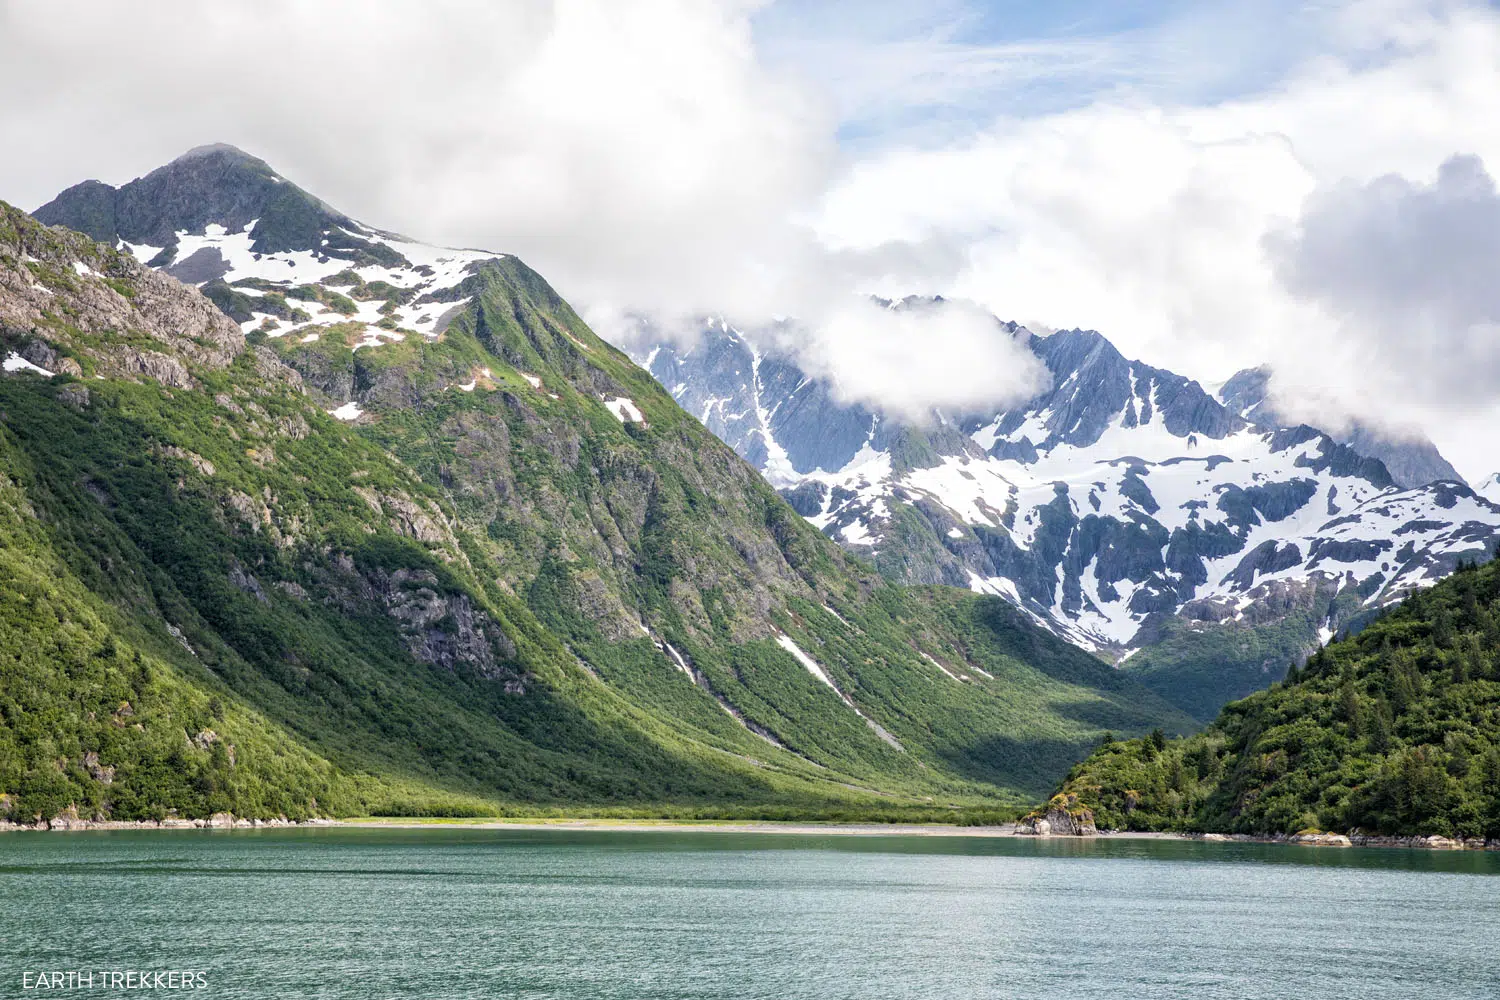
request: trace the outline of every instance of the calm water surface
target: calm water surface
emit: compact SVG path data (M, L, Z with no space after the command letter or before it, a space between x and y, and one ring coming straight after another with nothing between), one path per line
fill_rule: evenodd
M1228 998L1495 998L1500 990L1500 855L1130 840L1077 842L968 838L798 836L658 832L328 829L299 831L42 833L0 835L0 996L23 996L25 970L204 970L208 997L449 998L812 998L1157 997ZM98 988L48 992L50 996L106 995Z

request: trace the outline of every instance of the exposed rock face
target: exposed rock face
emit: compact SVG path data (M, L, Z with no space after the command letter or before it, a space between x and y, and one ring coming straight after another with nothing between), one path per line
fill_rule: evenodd
M176 248L178 231L201 232L207 224L221 224L236 232L256 221L254 250L264 253L315 245L318 231L350 220L276 175L266 163L231 146L219 144L196 148L158 169L117 189L97 181L87 181L68 189L33 214L40 221L85 232L95 240L113 245L118 239L159 248ZM183 276L182 281L208 280Z
M88 389L84 386L76 384L70 384L61 387L58 391L59 400L72 408L81 412L89 407L91 400L91 395Z
M237 562L231 566L229 573L230 582L239 589L251 595L262 604L269 604L269 599L258 579L252 574L247 572Z
M114 353L116 373L125 377L141 376L174 388L190 388L193 381L186 367L177 359L161 353L130 348L122 348Z
M1017 828L1018 833L1042 836L1094 836L1098 834L1093 812L1079 803L1076 794L1059 794L1049 801L1046 807L1022 819Z
M89 751L84 754L83 762L85 768L93 779L104 785L109 785L113 783L116 768L112 766L102 765L98 753L94 751Z
M11 207L0 203L0 340L31 340L25 349L54 363L50 370L81 375L79 364L64 365L62 355L92 356L99 375L151 379L176 388L193 384L188 365L223 368L245 348L244 338L238 326L200 295L183 294L182 284L137 262L133 257L103 247L76 233L61 230L45 231ZM161 351L118 343L123 335L145 336L160 345ZM61 298L67 301L66 320L56 313Z
M168 446L162 449L163 453L169 457L180 459L189 463L197 471L204 476L212 477L217 471L213 463L194 452L175 446Z
M1053 389L998 417L999 436L1008 438L1032 416L1044 416L1045 437L1032 443L1039 449L1050 450L1062 443L1085 447L1095 444L1124 411L1127 425L1133 413L1135 426L1150 424L1158 410L1168 431L1175 436L1199 435L1210 440L1222 439L1244 424L1208 395L1197 383L1179 375L1124 358L1103 336L1093 331L1061 331L1045 338L1029 336L1028 345L1046 364L1053 377ZM977 430L984 418L974 417L965 426Z
M468 595L442 592L434 575L429 572L402 569L392 573L377 571L370 577L389 615L398 623L405 645L416 660L451 671L466 668L487 679L503 682L508 693L524 693L526 680L512 663L518 653L514 643L490 616L475 607Z
M745 333L712 319L690 348L643 333L632 354L688 410L760 469L798 513L899 583L957 585L1004 597L1061 637L1148 675L1161 667L1172 674L1154 689L1209 719L1220 705L1281 677L1288 662L1307 656L1326 632L1342 629L1455 567L1459 558L1482 558L1500 544L1500 505L1457 484L1412 477L1401 452L1375 448L1358 428L1341 441L1311 426L1281 426L1265 409L1265 374L1241 373L1216 398L1191 379L1126 358L1096 331L1064 330L1042 338L997 320L996 335L1014 337L1044 363L1052 381L1032 399L998 412L933 414L926 423L909 423L840 399L832 379L811 377L773 348L775 333ZM1401 493L1382 456L1406 470L1399 481L1418 485ZM1245 651L1218 680L1226 648ZM1171 638L1172 649L1157 656L1151 646ZM923 309L931 304L911 299L894 308ZM1430 475L1452 471L1438 455ZM1287 602L1291 589L1319 600Z
M393 528L402 534L428 544L440 544L446 540L448 536L428 512L408 497L397 495L387 495L382 498L384 509L390 516L390 522Z

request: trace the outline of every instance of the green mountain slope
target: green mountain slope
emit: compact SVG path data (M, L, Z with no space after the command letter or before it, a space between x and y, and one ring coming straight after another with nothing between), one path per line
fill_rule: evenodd
M465 812L588 806L795 815L1007 805L1045 788L1105 730L1191 729L1191 721L1090 657L1033 630L1001 603L951 591L894 589L817 533L623 355L596 337L542 279L512 257L471 267L441 334L368 344L361 329L248 339L201 294L114 251L0 205L0 349L13 356L0 383L0 514L17 526L0 538L0 812L24 820L76 806L81 814L127 818L230 810L240 815ZM364 409L355 423L328 415L350 396ZM616 416L622 398L642 419Z
M1101 826L1136 829L1179 829L1255 833L1362 830L1374 834L1500 838L1500 603L1500 562L1463 570L1425 592L1419 592L1351 638L1328 645L1283 683L1226 707L1207 731L1182 740L1144 739L1108 743L1072 770L1061 789L1095 811Z

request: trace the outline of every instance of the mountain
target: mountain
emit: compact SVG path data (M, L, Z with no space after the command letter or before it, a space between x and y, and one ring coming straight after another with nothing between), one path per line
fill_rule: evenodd
M332 246L325 254L356 261L360 246L343 246L337 236L350 220L275 173L268 164L233 147L219 143L196 148L168 164L118 189L92 179L68 189L35 212L35 218L45 224L66 226L113 246L124 240L137 256L192 283L222 276L228 268L213 247L196 246L182 253L181 237L215 226L235 233L255 230L248 249L261 254Z
M1145 830L1174 829L1263 834L1314 831L1500 840L1500 583L1500 564L1464 569L1381 616L1356 637L1327 646L1281 684L1226 707L1207 731L1183 740L1146 739L1107 743L1071 772L1060 792L1094 813L1102 826Z
M1358 453L1379 460L1387 469L1396 485L1410 489L1438 482L1462 481L1462 477L1430 441L1423 438L1394 438L1359 421L1354 421L1340 433L1332 435L1339 443L1348 445ZM1251 422L1271 427L1285 426L1287 422L1276 410L1270 399L1271 371L1263 367L1239 371L1220 388L1218 396L1226 406Z
M756 346L762 338L715 320L689 348L647 335L632 353L679 402L777 484L799 514L898 583L943 583L1003 596L1043 628L1115 662L1181 708L1207 722L1225 702L1266 686L1337 631L1360 623L1374 610L1451 572L1460 559L1488 556L1500 535L1500 506L1454 480L1401 489L1381 461L1308 426L1274 426L1239 411L1251 388L1241 378L1235 407L1227 406L1191 379L1126 358L1096 331L1065 330L1041 338L1014 324L996 323L996 336L1013 337L1037 355L1051 374L1050 388L1017 407L978 414L934 414L924 425L890 419L865 404L843 402L831 380L809 378L790 358ZM895 308L936 309L940 303L909 299Z
M688 815L935 817L1017 803L1048 788L1106 729L1190 731L1194 723L1140 685L1032 626L1006 603L955 589L894 587L809 526L750 467L688 415L626 356L596 337L543 279L515 257L424 246L346 219L240 152L213 146L111 193L94 184L69 190L46 211L116 236L117 248L0 206L0 553L0 819L235 814L476 813L593 807ZM168 275L194 257L229 266L196 289ZM281 210L313 221L273 240L265 220Z
M1482 481L1478 483L1473 487L1476 493L1490 501L1500 503L1500 473L1493 473Z

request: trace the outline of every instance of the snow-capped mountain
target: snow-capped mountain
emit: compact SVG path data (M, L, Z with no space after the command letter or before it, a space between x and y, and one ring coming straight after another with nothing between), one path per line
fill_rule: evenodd
M335 336L356 349L397 342L414 333L432 339L471 301L473 291L465 286L480 262L503 257L494 253L433 247L363 225L338 212L275 173L268 164L228 145L201 146L119 189L91 180L69 188L34 214L41 221L82 231L95 239L129 251L140 261L198 287L247 332L280 339L294 329L303 344ZM357 405L334 412L350 420L359 414Z
M1253 406L1227 406L1190 379L1124 357L1099 333L1075 330L1039 337L1013 324L999 324L996 335L1020 338L1052 372L1051 388L1022 405L993 414L935 414L927 427L893 421L863 405L842 402L828 381L809 378L787 357L762 353L751 336L714 320L690 349L659 341L636 348L635 355L684 406L769 476L805 517L845 545L868 554L887 575L905 582L947 583L1003 595L1045 626L1081 646L1122 661L1187 629L1207 634L1284 622L1295 611L1298 624L1269 647L1247 650L1262 675L1248 690L1280 677L1288 661L1370 610L1450 573L1460 559L1487 557L1500 539L1500 505L1453 478L1402 489L1381 461L1308 426L1283 427L1264 422ZM1201 641L1205 659L1224 655Z
M0 202L0 342L9 412L26 418L2 443L17 469L31 469L53 443L52 428L89 429L50 489L10 504L73 539L97 535L118 558L167 558L193 582L171 596L184 656L209 648L239 697L278 691L276 707L316 705L298 734L354 733L382 759L420 760L427 746L480 762L464 782L515 795L515 763L550 793L640 797L657 775L673 802L701 786L714 801L811 801L825 782L842 808L861 788L886 801L987 802L1004 788L1040 794L1104 732L1190 728L1180 709L1031 625L1001 601L891 587L798 519L747 464L679 409L652 377L591 331L546 280L515 257L430 248L359 223L328 208L252 157L224 147L199 150L118 189L94 183L71 189L43 209L51 229ZM148 632L165 620L151 596L111 587L102 608L124 597ZM340 711L319 693L351 686L390 694ZM161 574L148 562L114 576L148 581ZM94 566L99 560L70 548L55 564ZM218 306L140 261L200 286ZM46 545L23 538L30 568ZM432 737L386 744L396 731Z

